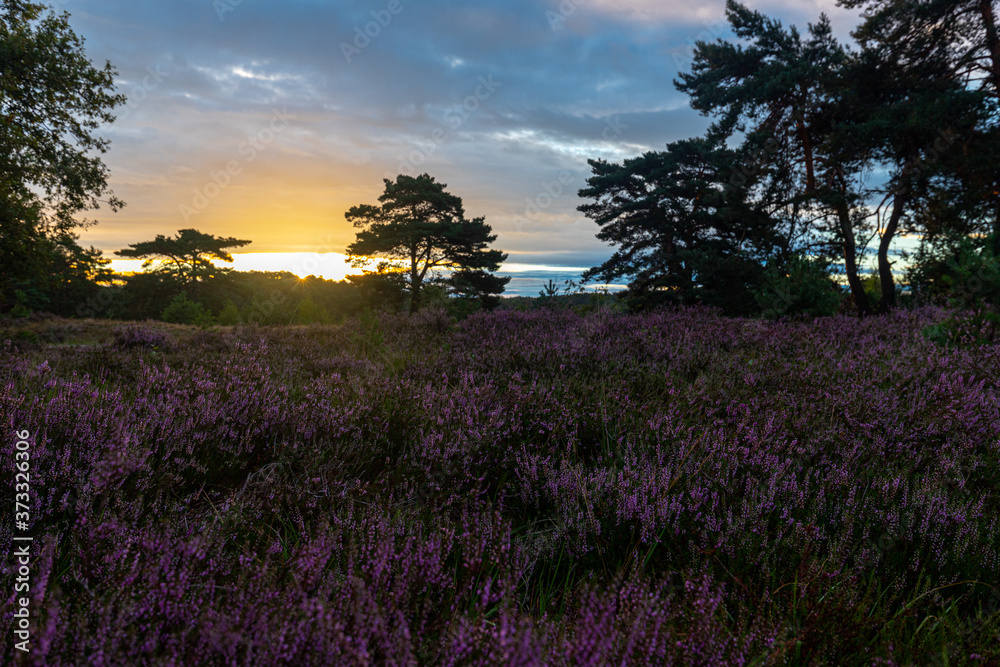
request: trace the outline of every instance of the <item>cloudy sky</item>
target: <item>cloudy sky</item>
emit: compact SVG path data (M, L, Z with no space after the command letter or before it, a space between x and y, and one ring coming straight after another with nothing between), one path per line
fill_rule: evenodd
M385 178L428 172L463 199L468 216L486 215L511 263L571 266L595 266L611 254L594 236L598 227L575 211L588 173L587 158L622 159L701 132L708 124L671 85L679 70L688 68L693 41L727 36L722 0L523 0L447 2L440 0L170 0L61 0L92 61L110 61L119 71L119 89L130 98L115 124L102 131L113 143L106 158L115 192L128 203L120 213L97 211L98 225L84 233L82 241L107 251L190 226L212 234L253 239L245 251L276 253L342 252L355 236L343 213L352 205L377 202ZM826 12L843 38L857 20L830 0L750 0L748 5L801 27Z

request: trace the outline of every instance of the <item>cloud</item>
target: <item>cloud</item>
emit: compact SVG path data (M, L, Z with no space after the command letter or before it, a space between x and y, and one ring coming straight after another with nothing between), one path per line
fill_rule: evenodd
M691 110L672 84L696 40L724 36L723 3L520 0L458 3L439 0L290 1L178 0L168 3L73 0L70 25L86 38L87 53L96 61L110 60L118 69L119 88L129 99L115 124L101 131L113 141L107 159L115 192L129 204L121 213L96 212L100 224L85 232L83 240L109 251L190 225L211 233L253 238L253 252L308 250L354 239L343 212L353 204L374 202L383 189L382 178L401 172L430 172L462 198L470 215L485 215L500 235L498 246L545 263L586 256L588 266L612 251L594 238L595 226L580 219L576 193L588 177L587 157L619 160L704 131L707 121ZM807 3L773 0L748 4L800 23L835 9L832 2ZM515 227L527 204L563 173L572 174L572 183L542 212L538 225ZM279 130L270 127L277 112L291 117ZM185 219L182 209L201 202L206 204Z

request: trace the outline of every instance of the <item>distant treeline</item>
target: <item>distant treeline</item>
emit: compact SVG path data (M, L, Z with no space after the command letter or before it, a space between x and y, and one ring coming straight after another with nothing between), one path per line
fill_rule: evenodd
M241 323L282 324L328 323L363 310L364 304L360 287L349 281L334 281L312 276L300 278L290 272L224 271L210 278L185 284L155 272L121 276L112 284L99 287L70 313L57 313L65 315L126 320L157 319L176 323L199 324L236 324Z
M360 275L336 282L311 275L303 279L289 272L235 271L214 267L211 275L187 282L168 272L150 271L128 275L107 273L102 284L86 281L67 283L59 298L35 303L35 308L15 307L6 314L23 316L31 312L48 312L59 316L123 320L153 320L190 324L290 324L333 323L366 310L408 311L409 299L405 285L378 274ZM917 256L900 284L900 306L930 304L967 306L1000 303L1000 260L981 247L990 244L969 242L953 250L946 256ZM803 259L780 270L765 270L750 288L750 297L730 309L710 298L703 301L730 314L768 318L830 315L854 310L849 293L834 280L824 262ZM570 309L583 312L599 308L631 309L628 292L600 293L585 292L577 282L561 287L551 283L536 296L503 297L498 307L503 310ZM441 308L461 318L479 309L475 303L449 295L437 285L427 285L422 307ZM875 272L862 281L872 309L881 297L879 277Z
M165 272L153 271L128 275L116 274L108 285L92 286L81 302L47 310L61 316L124 320L159 320L176 323L233 325L254 323L263 325L333 323L366 310L404 311L409 309L408 295L404 287L373 275L358 275L339 281L312 276L301 278L287 271L270 272L258 271L241 272L215 268L215 275L186 283ZM547 307L587 309L615 302L613 296L566 292L538 296L505 298L499 308L520 310ZM441 308L460 318L478 309L474 303L450 296L437 286L427 286L423 307Z

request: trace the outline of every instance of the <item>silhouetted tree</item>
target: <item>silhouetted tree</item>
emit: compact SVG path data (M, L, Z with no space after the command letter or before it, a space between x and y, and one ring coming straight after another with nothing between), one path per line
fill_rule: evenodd
M101 158L109 143L94 133L101 124L114 122L112 110L126 99L113 93L115 70L107 63L101 70L93 66L84 53L83 40L70 29L67 13L57 14L42 4L12 0L0 2L0 211L0 311L7 311L18 305L26 308L68 312L97 289L93 282L109 276L99 251L78 246L76 229L87 224L74 218L77 213L98 208L103 201L114 211L124 204L111 193L107 183L108 171Z
M881 160L891 171L885 197L893 203L884 225L878 254L883 310L893 307L895 292L890 264L887 257L888 244L897 230L922 234L930 244L939 233L948 236L974 234L1000 240L1000 175L995 168L1000 154L1000 108L997 93L1000 82L1000 47L991 0L842 0L843 6L866 9L865 20L853 34L863 48L854 93L867 104L874 131L855 134L856 139L876 146ZM999 244L992 251L1000 253Z
M690 94L692 107L716 118L712 131L728 138L744 137L745 145L770 146L770 150L752 152L760 162L785 165L772 173L784 183L774 191L785 195L782 204L795 210L802 223L826 238L828 246L837 246L844 262L846 277L859 314L868 312L868 301L859 275L858 258L858 238L868 223L859 176L870 162L870 150L850 141L843 115L848 110L837 96L844 90L843 79L852 57L833 37L830 23L825 16L809 26L807 35L731 0L725 12L740 44L721 41L697 44L691 73L682 73L676 84L679 90Z
M773 217L746 202L747 183L733 185L729 172L736 154L713 139L696 139L670 143L665 152L650 152L617 165L601 160L589 160L593 173L579 196L595 200L578 208L602 227L597 236L618 248L609 261L584 273L584 280L599 279L605 283L624 278L630 280L626 298L633 309L666 302L683 303L699 302L721 307L730 314L746 314L745 308L754 302L750 290L762 272L762 260L784 244Z
M173 278L183 285L188 285L195 282L216 277L226 271L214 265L211 260L233 262L233 258L227 249L245 246L253 242L229 237L225 238L203 233L194 229L181 229L175 237L156 236L154 240L131 244L127 248L114 252L120 257L146 259L143 268L149 268L157 258L162 261L154 270L159 273Z
M375 274L382 274L380 286L386 287L396 279L405 284L410 298L410 313L420 308L422 289L426 281L434 279L447 284L453 293L478 299L487 307L491 307L509 279L492 275L506 258L505 254L488 246L497 238L483 217L466 220L461 198L444 191L446 186L427 174L414 177L399 174L395 182L384 178L385 190L379 198L380 205L361 205L352 207L345 216L358 228L357 239L347 249L354 266L364 266L373 256L387 260ZM451 270L448 278L436 276L435 270Z
M752 264L733 261L723 242L726 230L738 229L740 242L765 253L771 244L778 268L800 251L820 259L840 255L858 314L869 312L869 299L858 271L868 236L876 236L882 312L896 305L890 248L899 231L920 231L932 209L948 209L964 218L1000 210L995 158L999 155L992 90L992 14L969 2L961 17L985 21L982 31L936 23L955 13L938 0L844 1L848 5L869 4L873 9L855 35L861 50L848 49L837 42L825 14L803 34L733 0L727 1L727 17L738 41L698 42L691 71L681 74L675 86L690 96L692 106L714 120L702 145L714 147L687 163L677 157L696 142L677 142L660 154L648 154L619 168L594 162L593 188L580 194L607 200L580 208L606 228L598 236L630 251L617 254L599 273L604 277L633 274L632 291L654 276L656 289L694 294L687 282L699 283L697 290L730 292L757 273ZM726 203L718 198L718 187L703 188L706 175L715 183L725 183L726 160L733 175L725 185ZM666 173L655 178L647 165L666 164ZM963 35L980 43L963 48L958 42ZM942 157L956 141L962 149ZM771 238L762 230L771 225Z

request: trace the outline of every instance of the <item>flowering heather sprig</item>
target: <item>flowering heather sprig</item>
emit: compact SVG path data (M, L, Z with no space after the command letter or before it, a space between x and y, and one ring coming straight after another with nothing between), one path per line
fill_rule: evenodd
M171 338L167 333L139 325L126 325L116 328L113 333L115 346L122 349L137 348L145 348L166 350L171 349L173 342Z

